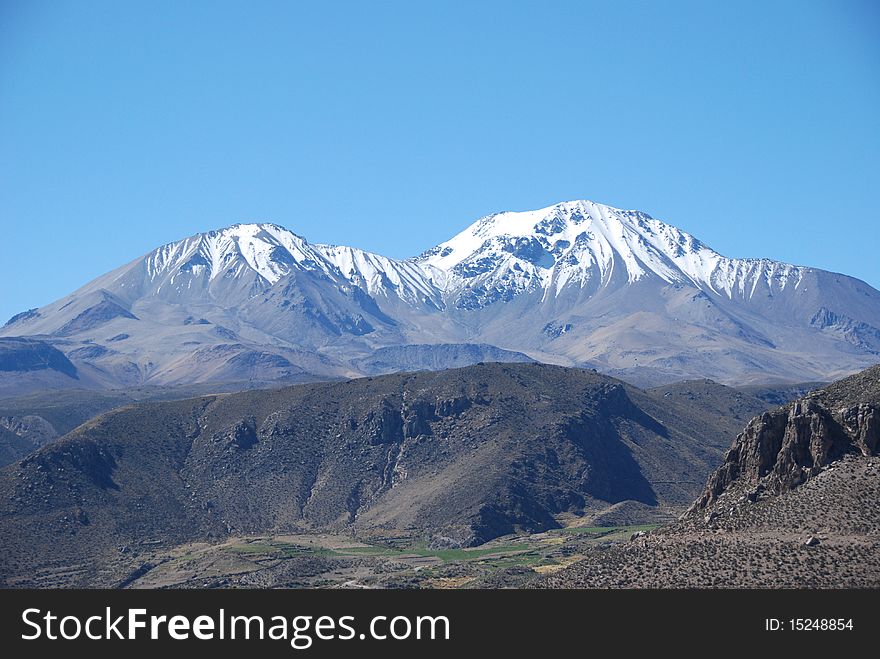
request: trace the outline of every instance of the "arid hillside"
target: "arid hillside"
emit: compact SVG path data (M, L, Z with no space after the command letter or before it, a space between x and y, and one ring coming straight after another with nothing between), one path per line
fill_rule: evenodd
M592 550L583 560L539 582L540 586L561 588L580 587L682 587L835 588L880 586L880 377L880 367L873 367L752 420L738 437L721 466L710 476L706 489L682 519L669 527L633 537L630 542Z
M469 547L512 533L535 533L562 526L560 515L588 516L630 501L622 510L638 510L640 519L683 509L692 501L744 421L765 408L765 402L707 381L672 391L647 392L590 371L537 364L481 364L470 367L203 397L182 401L136 404L96 418L0 472L0 576L39 585L39 574L69 574L60 582L85 585L112 584L138 560L139 551L245 535L340 531L359 538L405 534L434 547Z

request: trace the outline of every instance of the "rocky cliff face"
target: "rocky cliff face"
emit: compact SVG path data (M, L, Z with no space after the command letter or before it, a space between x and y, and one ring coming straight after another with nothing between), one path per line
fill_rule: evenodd
M876 456L880 450L880 403L877 398L880 387L880 366L876 366L774 411L764 413L751 421L728 452L722 465L710 478L705 491L694 505L694 509L708 508L735 483L753 485L759 490L778 494L792 490L846 455Z
M537 583L541 587L570 588L877 588L880 583L880 408L880 366L876 366L809 394L787 406L756 416L738 437L719 468L710 476L706 489L686 514L675 523L620 544L587 552L584 559Z

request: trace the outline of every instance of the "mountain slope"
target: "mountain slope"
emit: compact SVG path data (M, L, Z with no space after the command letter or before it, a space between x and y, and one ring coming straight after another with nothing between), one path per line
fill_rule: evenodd
M560 365L585 365L647 385L705 377L726 383L828 381L880 361L880 291L845 275L763 259L733 259L722 256L689 234L638 211L627 211L579 200L530 212L506 212L484 217L458 235L413 259L397 260L345 246L319 245L274 224L241 224L170 243L99 278L55 303L17 315L0 330L1 337L36 339L63 352L82 381L77 386L124 386L226 382L288 382L359 375L375 350L412 345L484 345ZM61 378L0 372L0 390L49 379L54 386L75 386ZM405 360L389 368L408 368Z
M604 552L597 552L539 584L552 587L793 587L831 588L880 587L880 367L873 367L753 419L739 436L693 506L676 524Z
M728 382L754 379L759 366L768 375L785 381L807 376L844 374L880 360L880 294L863 282L828 272L761 259L726 259L690 235L640 212L619 210L589 202L568 202L534 212L497 214L482 219L451 240L432 249L417 259L443 288L452 316L478 325L481 340L536 356L590 365L625 378L631 376L670 380L701 375Z
M487 364L440 372L396 375L130 406L94 419L0 473L0 569L4 582L46 584L75 564L84 566L73 584L115 584L102 570L133 569L130 563L154 544L165 546L197 540L217 541L232 534L332 530L345 530L361 537L407 535L435 543L471 545L514 531L539 531L558 526L556 515L598 512L617 502L636 501L651 509L675 508L691 501L743 420L765 406L758 400L727 417L643 391L589 371L538 364ZM745 402L741 393L716 385L713 406L727 390L731 401Z

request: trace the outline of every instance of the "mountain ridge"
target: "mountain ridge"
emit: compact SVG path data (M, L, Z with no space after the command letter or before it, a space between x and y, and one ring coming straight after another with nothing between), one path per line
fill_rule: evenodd
M486 345L544 362L591 367L644 385L704 377L729 382L829 380L866 367L880 359L880 293L862 281L841 274L764 259L731 259L718 253L693 236L639 211L622 210L588 201L572 201L533 211L498 213L481 218L449 240L409 259L394 259L353 247L314 243L274 223L239 224L170 242L96 279L54 303L14 316L0 331L0 336L39 339L65 352L80 373L81 385L110 386L253 379L253 369L240 366L266 361L265 379L347 377L370 374L359 367L377 349L410 345Z
M0 584L49 584L59 578L73 578L67 585L115 585L120 575L110 579L103 568L122 562L124 575L140 565L152 546L204 540L212 543L240 533L346 532L359 537L409 536L444 546L472 546L502 535L560 528L559 514L599 513L615 503L636 501L653 514L690 503L740 426L767 404L720 384L693 383L694 401L642 390L588 370L523 363L478 365L435 372L386 375L339 382L306 384L271 390L208 395L184 400L134 403L97 416L0 471ZM715 414L716 406L731 407L728 415Z

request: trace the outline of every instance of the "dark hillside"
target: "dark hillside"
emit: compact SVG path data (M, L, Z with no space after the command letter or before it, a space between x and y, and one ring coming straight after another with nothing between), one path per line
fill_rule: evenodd
M686 506L697 494L744 418L719 416L716 409L725 391L732 395L727 410L749 407L738 392L714 384L709 412L690 400L645 392L594 372L537 364L481 364L472 367L210 396L182 401L138 404L100 416L3 471L0 477L0 522L4 575L14 575L41 566L85 563L83 583L101 582L93 566L120 559L120 548L221 538L233 534L330 529L365 535L407 533L434 544L473 545L515 531L539 531L558 526L556 514L593 514L625 500L664 509Z

